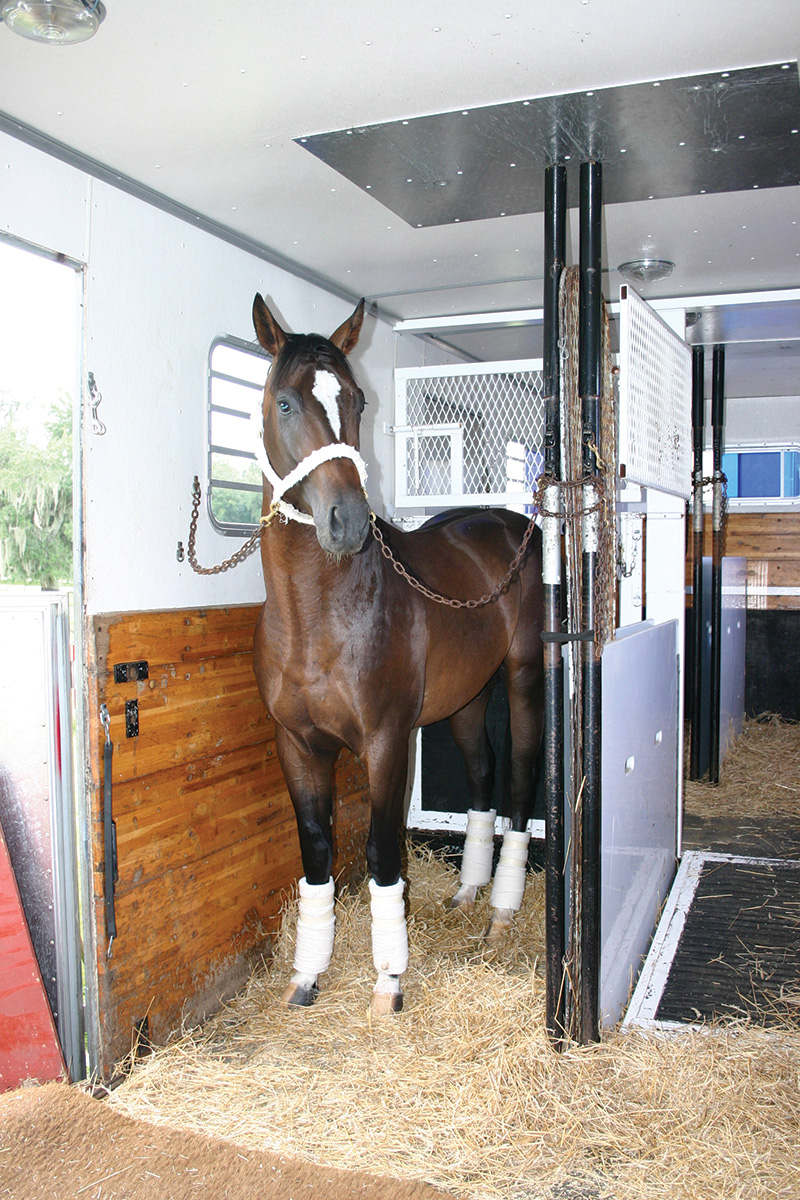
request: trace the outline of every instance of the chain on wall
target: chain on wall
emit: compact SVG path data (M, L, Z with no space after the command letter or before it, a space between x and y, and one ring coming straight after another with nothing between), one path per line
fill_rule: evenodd
M561 489L565 526L568 630L575 635L583 628L582 595L582 524L584 513L583 428L579 382L579 267L569 267L562 272L559 303L562 454L563 474ZM594 448L599 473L593 480L599 508L599 547L594 599L594 649L599 657L605 644L613 638L616 623L617 569L615 502L617 463L617 425L608 319L604 303L603 314L599 445ZM576 910L572 914L567 955L571 994L575 997L580 992L580 957L576 936L581 920L578 872L582 857L582 826L583 762L582 663L580 643L571 640L569 645L571 689L571 760L570 777L572 902ZM574 1022L574 1005L568 1003L567 1024Z

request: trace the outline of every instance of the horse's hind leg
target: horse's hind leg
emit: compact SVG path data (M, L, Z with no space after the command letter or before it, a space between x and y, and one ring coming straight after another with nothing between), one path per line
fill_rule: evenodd
M309 1007L318 995L318 976L328 968L332 956L335 926L334 907L334 883L331 875L333 856L331 825L333 755L313 755L287 731L276 724L277 749L295 811L305 877L299 881L298 917L292 977L283 995L283 1002L292 1007Z
M473 908L479 887L491 881L496 811L490 807L494 782L495 757L486 730L485 717L491 686L487 685L479 695L450 719L451 733L464 758L470 798L459 888L449 903L449 907L468 911Z
M493 912L485 937L490 942L498 941L521 906L525 884L530 835L529 822L532 813L535 794L537 762L542 735L543 701L541 664L536 660L518 665L510 659L506 661L506 680L508 689L512 746L511 779L511 828L504 834L500 857L494 878L490 901Z

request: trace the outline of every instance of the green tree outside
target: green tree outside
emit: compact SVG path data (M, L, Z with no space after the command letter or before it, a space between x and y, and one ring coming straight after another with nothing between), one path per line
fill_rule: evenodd
M211 508L216 520L224 524L258 524L261 515L262 497L261 493L262 475L259 466L251 461L244 468L218 456L214 456L213 475L215 479L241 483L257 484L259 488L259 492L243 491L217 487L212 489Z
M7 583L35 584L48 589L71 583L73 570L72 505L72 401L63 393L53 406L51 418L46 424L47 440L43 448L34 443L18 420L18 402L0 396L0 580Z

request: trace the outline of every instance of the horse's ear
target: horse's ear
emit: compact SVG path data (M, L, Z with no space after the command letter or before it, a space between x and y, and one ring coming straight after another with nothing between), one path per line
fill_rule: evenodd
M257 293L254 299L253 308L253 319L256 332L260 343L269 354L276 357L287 341L287 335L278 323L268 308L261 295Z
M348 355L357 344L364 317L365 298L361 298L353 313L331 336L329 340L342 351L343 355Z

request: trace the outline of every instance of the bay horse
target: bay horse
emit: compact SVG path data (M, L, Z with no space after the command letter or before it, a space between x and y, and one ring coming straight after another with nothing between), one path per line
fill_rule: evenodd
M252 311L258 340L272 357L255 448L264 477L261 553L267 596L256 628L254 666L261 697L274 720L277 750L296 815L302 861L294 969L283 998L291 1006L308 1006L317 997L319 976L330 964L334 935L332 772L340 748L347 747L366 765L372 810L366 852L370 876L373 962L378 975L370 1006L378 1014L402 1008L401 977L408 965L408 944L401 872L401 844L411 731L447 717L466 762L470 805L460 885L450 906L471 908L478 889L491 880L495 813L491 808L494 762L484 720L492 680L501 669L508 690L512 746L509 829L505 835L491 897L493 914L488 936L496 937L522 902L543 706L541 535L534 528L518 570L493 599L473 608L440 604L409 584L386 558L381 542L410 575L446 598L484 598L505 575L528 529L524 516L503 510L459 510L405 533L372 516L364 486L366 471L359 452L359 425L365 401L346 358L357 344L364 316L364 300L330 337L285 333L259 294Z

